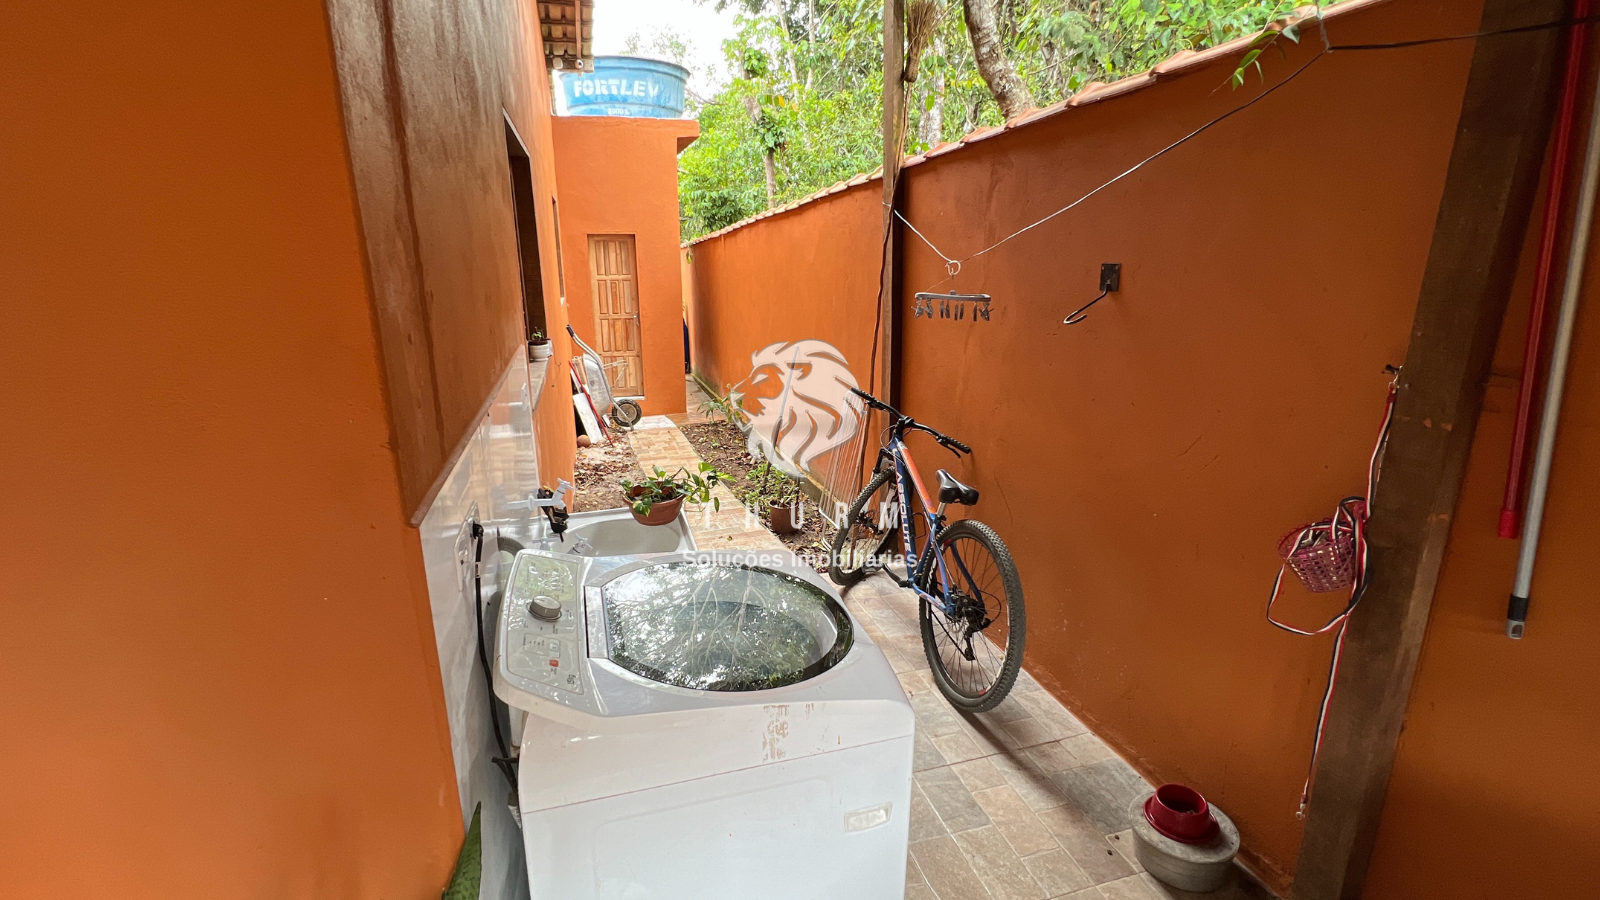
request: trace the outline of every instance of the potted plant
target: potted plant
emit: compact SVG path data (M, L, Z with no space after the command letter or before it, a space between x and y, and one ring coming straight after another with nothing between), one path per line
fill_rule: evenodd
M789 534L799 531L803 525L803 495L798 480L767 463L762 463L750 471L748 478L757 485L743 497L747 507L754 510L765 510L770 528L775 534Z
M720 510L720 500L711 494L718 481L728 477L710 463L702 461L694 473L682 467L671 476L659 467L655 467L652 475L638 482L626 479L621 484L629 499L632 516L643 525L665 525L673 520L686 500L698 503L712 502L714 509Z
M550 358L552 354L552 348L549 340L541 331L535 330L529 338L530 354L530 359L536 361Z

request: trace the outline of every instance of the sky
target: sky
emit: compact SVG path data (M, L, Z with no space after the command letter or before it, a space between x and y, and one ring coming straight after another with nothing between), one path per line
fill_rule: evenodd
M699 3L694 0L595 0L593 46L595 55L620 54L628 37L637 32L647 41L653 30L667 28L676 33L691 46L688 66L691 70L690 89L701 98L709 97L717 85L726 80L726 70L721 44L734 35L734 13L732 9L719 14L714 8L714 0Z

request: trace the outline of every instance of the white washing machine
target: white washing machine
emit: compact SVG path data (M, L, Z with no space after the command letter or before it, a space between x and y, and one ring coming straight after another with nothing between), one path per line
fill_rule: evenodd
M533 900L897 900L904 895L914 714L891 667L822 578L800 565L689 552L640 557L583 558L526 550L515 556L497 633L495 683L497 696L526 715L520 724L519 798Z

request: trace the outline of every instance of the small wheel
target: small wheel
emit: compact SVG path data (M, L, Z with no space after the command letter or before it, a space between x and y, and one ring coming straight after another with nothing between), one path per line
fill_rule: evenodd
M1026 631L1025 609L1020 577L1007 547L993 529L973 520L958 520L937 537L937 551L944 566L949 595L932 562L923 569L921 588L951 602L953 616L923 600L919 617L925 652L937 686L951 704L964 711L981 712L994 708L1009 694L1021 669Z
M611 416L612 420L620 427L631 430L643 417L642 408L635 400L616 400Z
M882 471L875 474L855 500L840 523L833 542L828 573L831 579L841 586L851 586L861 581L875 565L881 566L884 553L899 534L892 471Z

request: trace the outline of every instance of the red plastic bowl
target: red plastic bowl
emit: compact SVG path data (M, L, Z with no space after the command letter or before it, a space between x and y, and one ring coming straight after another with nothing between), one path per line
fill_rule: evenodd
M1202 795L1192 788L1181 784L1169 783L1160 786L1144 805L1144 815L1152 827L1161 834L1173 840L1188 844L1202 844L1214 840L1220 828Z

